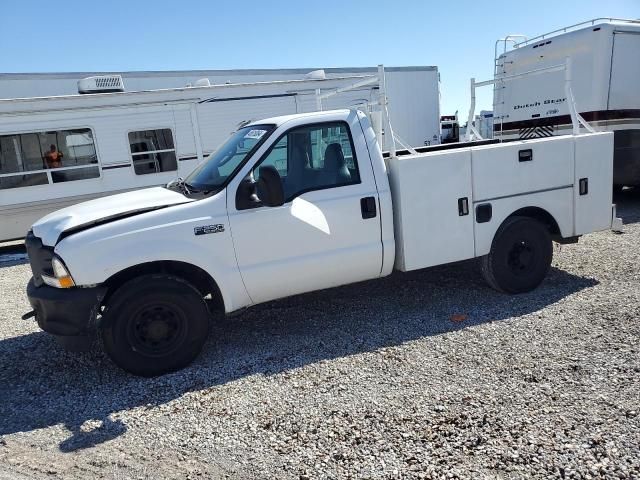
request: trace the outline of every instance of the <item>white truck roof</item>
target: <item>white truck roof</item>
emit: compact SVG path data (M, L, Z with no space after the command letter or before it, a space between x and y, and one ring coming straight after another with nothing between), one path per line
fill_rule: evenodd
M330 110L318 112L313 112L297 114L286 115L273 117L249 123L247 126L258 125L272 124L279 126L290 121L300 119L308 118L343 114L345 116L349 114L350 110L348 109L338 109L334 110Z

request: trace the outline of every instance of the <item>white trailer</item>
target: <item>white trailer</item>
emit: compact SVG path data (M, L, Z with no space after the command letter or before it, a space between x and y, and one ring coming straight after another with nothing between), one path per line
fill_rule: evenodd
M367 115L355 110L338 110L269 118L242 127L212 156L183 181L168 186L121 194L63 209L35 222L26 242L33 274L26 291L33 310L23 318L35 317L41 328L68 343L84 342L99 329L105 350L118 366L139 375L156 375L184 367L198 355L208 336L210 308L228 313L273 299L385 276L395 270L407 271L478 257L489 285L509 293L528 292L544 280L553 258L552 240L575 243L580 235L612 227L615 216L611 193L613 134L606 132L487 145L451 144L397 153L393 144L386 163ZM384 114L386 101L382 93L379 103Z
M529 39L523 39L518 35L512 35L496 42L496 54L501 45L505 49L513 43L512 49L496 56L494 99L494 131L496 137L504 140L538 138L571 133L572 126L563 72L559 71L542 77L525 76L509 81L504 80L522 73L550 67L570 60L572 88L578 113L598 131L613 131L615 147L613 183L617 188L626 185L640 185L640 21L603 18L588 21Z
M379 70L361 69L357 74L347 75L342 72L318 72L295 79L115 93L100 93L0 100L0 241L23 238L32 223L47 213L86 200L123 191L163 184L188 174L224 141L239 125L262 117L344 107L359 107L366 110L378 100ZM434 86L437 99L437 82L425 82L425 75L432 75L434 69L400 68L385 72L392 84L391 94L397 101L391 109L401 137L419 145L429 142L438 142L439 134L437 102L434 112L432 99ZM121 78L111 76L92 79L95 88L119 89ZM10 81L0 75L0 86ZM51 157L61 155L56 163Z

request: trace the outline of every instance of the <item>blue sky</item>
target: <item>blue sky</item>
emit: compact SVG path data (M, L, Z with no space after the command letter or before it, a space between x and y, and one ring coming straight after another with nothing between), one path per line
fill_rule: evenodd
M0 72L103 71L195 69L373 66L382 63L389 66L416 65L437 65L441 74L442 113L465 112L469 105L468 78L489 79L493 73L494 40L512 32L532 36L596 17L640 18L640 0L584 0L488 1L352 0L289 1L279 0L245 2L138 0L108 0L101 2L70 0L6 0L0 10ZM479 108L491 108L491 87L479 91Z

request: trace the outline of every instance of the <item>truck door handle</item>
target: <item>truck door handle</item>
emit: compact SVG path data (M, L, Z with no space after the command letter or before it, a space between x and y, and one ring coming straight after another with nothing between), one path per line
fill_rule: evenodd
M464 216L469 214L469 210L468 197L458 198L458 206L459 216Z
M375 197L365 197L360 199L361 211L363 219L367 219L376 217L377 213L376 202Z
M587 195L588 193L588 178L583 178L579 179L579 195Z

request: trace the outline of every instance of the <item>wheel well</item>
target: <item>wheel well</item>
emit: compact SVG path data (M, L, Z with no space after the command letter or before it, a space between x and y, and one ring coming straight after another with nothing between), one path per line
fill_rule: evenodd
M132 279L142 275L158 273L166 274L175 276L187 281L200 291L203 297L211 295L212 303L216 309L220 309L224 311L224 302L219 288L216 282L206 271L199 267L185 262L173 261L157 261L140 264L130 267L115 274L105 281L108 291L105 301L123 284Z
M554 217L550 213L543 209L539 207L526 207L518 210L512 213L508 218L512 217L517 216L527 217L535 219L539 221L544 225L545 225L551 235L560 235L560 230L558 225Z

